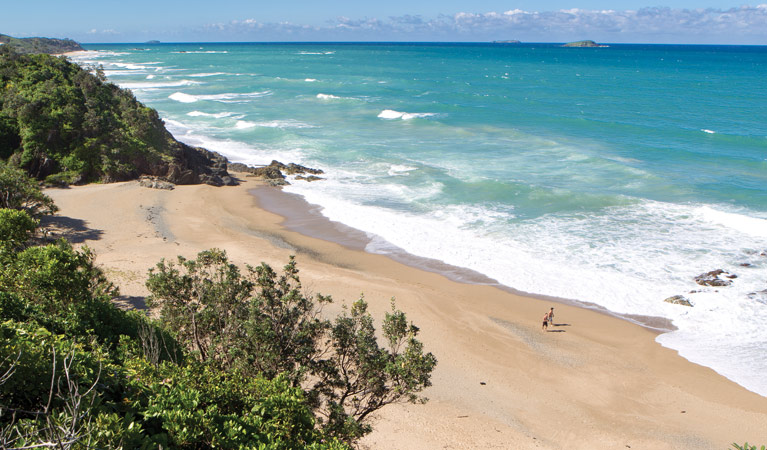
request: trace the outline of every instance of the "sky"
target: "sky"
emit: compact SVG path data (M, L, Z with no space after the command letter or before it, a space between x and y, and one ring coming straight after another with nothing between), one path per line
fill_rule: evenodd
M353 0L216 0L98 0L34 0L30 2L0 0L0 33L18 37L42 36L74 39L82 43L144 42L150 40L168 42L389 41L423 41L476 42L513 39L525 42L565 42L588 39L603 43L650 43L767 45L767 3L737 4L730 0L394 0L372 2Z

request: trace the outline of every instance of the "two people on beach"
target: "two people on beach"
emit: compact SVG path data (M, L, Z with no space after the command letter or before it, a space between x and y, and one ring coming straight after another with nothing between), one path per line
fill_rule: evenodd
M551 307L550 311L546 313L545 314L543 318L542 327L542 331L547 331L548 327L549 324L554 325L553 321L554 315L554 309L555 308Z

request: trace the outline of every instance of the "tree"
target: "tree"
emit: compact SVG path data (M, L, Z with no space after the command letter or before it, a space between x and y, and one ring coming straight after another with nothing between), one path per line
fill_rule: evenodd
M150 270L147 286L152 293L146 303L151 307L159 306L163 319L182 341L189 343L189 348L196 353L201 361L212 359L218 360L227 368L231 366L236 343L241 341L241 326L247 315L247 306L246 301L252 289L252 283L243 279L237 267L227 261L225 252L215 249L199 253L196 260L188 260L179 256L177 265L163 260L157 264L156 268Z
M4 253L16 251L22 248L26 242L30 240L39 222L31 217L29 214L24 211L9 209L0 209L0 261Z
M332 321L321 317L322 306L333 299L319 294L315 297L302 292L295 260L291 257L281 276L265 263L255 268L249 266L244 277L220 249L200 252L194 262L180 257L178 266L161 261L151 272L147 285L151 292L150 303L161 307L162 320L178 331L178 337L204 361L217 361L224 368L235 367L245 375L288 380L292 386L301 386L323 432L348 442L353 442L371 430L369 423L370 414L388 404L404 401L422 402L427 400L417 395L430 384L430 376L437 363L433 354L424 352L423 344L417 340L418 328L408 321L404 313L393 307L382 323L386 346L379 346L372 317L363 298L354 303L350 311ZM214 357L215 352L225 356Z
M4 208L20 210L25 210L33 217L37 218L43 215L55 213L58 209L51 198L43 194L37 181L31 178L22 170L0 160L0 208Z

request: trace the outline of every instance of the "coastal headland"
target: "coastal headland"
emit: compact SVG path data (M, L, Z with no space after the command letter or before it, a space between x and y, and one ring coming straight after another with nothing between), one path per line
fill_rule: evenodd
M186 185L169 190L143 188L138 181L47 189L61 210L50 221L56 235L93 249L110 279L120 286L124 307L144 307L146 271L163 258L192 257L204 248L222 248L238 264L266 262L279 268L295 254L305 290L332 295L336 302L326 311L331 314L363 295L378 319L389 309L391 297L420 329L423 343L439 360L426 405L392 405L380 410L373 424L375 431L361 442L363 448L379 449L494 448L517 449L589 449L612 448L653 449L726 449L734 442L763 443L767 438L767 399L743 388L707 368L691 363L654 341L656 332L599 312L510 293L491 285L456 283L439 274L410 267L388 258L286 229L283 217L263 208L268 204L283 204L290 199L278 189L235 172L239 186ZM349 232L306 211L294 210L292 219L320 234ZM555 325L541 332L541 316L554 305Z

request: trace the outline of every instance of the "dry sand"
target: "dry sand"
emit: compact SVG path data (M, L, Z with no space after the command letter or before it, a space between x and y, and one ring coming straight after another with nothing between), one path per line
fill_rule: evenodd
M285 229L282 217L260 208L256 197L249 193L258 183L245 180L239 187L180 186L171 192L144 188L133 182L47 190L61 210L53 222L67 238L96 250L98 262L121 288L123 304L141 306L147 291L143 284L148 270L162 258L194 257L197 252L214 247L225 249L234 262L256 264L263 261L280 268L291 255L296 255L305 289L332 295L338 306L356 300L362 292L379 321L393 298L421 330L421 339L439 361L425 405L389 405L374 417L374 432L362 441L362 448L381 449L548 449L727 449L733 441L767 444L767 399L744 389L707 368L690 363L654 341L655 332L629 322L586 309L512 294L492 286L453 282L440 275L410 267L386 257L361 252L353 235L345 246ZM551 306L555 306L557 326L541 332L541 317ZM338 233L330 226L308 220L301 224L300 214L290 220L323 233ZM291 201L278 191L263 198L276 205Z

